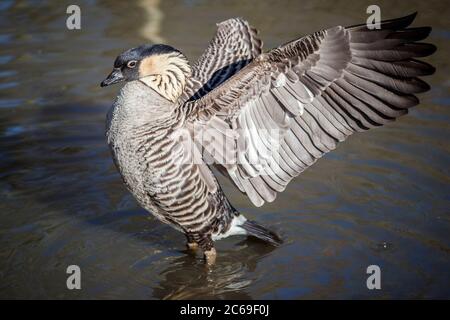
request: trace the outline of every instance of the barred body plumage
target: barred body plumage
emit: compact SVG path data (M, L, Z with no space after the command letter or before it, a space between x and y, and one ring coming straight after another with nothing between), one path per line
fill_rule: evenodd
M108 115L106 136L117 166L127 187L137 200L141 206L153 213L158 219L187 234L197 241L206 241L208 237L226 231L230 221L236 213L228 202L220 188L213 194L207 192L208 186L200 176L200 170L199 165L185 158L188 152L180 139L180 134L185 134L183 114L151 89L139 82L130 82L123 87L116 101L113 105Z

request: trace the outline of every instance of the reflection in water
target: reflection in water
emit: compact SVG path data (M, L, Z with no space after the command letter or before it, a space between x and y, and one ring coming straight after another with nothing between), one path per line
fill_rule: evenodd
M256 279L246 276L250 273L254 273L259 260L274 250L274 247L268 245L252 239L247 239L234 247L233 249L225 251L220 251L218 261L214 266L208 267L204 262L202 258L197 258L192 253L188 253L172 262L170 266L159 275L163 278L153 292L155 297L162 299L211 299L215 298L222 299L249 299L252 297L245 291Z
M160 32L161 22L164 16L159 7L160 3L160 0L140 0L138 4L145 11L146 15L146 21L140 30L142 37L149 40L153 43L164 43L166 42L162 36L161 38Z
M105 115L119 88L115 87L100 90L99 83L110 70L115 56L124 50L145 42L167 42L194 58L207 46L217 22L237 15L247 18L260 29L267 48L290 40L299 35L341 23L351 25L365 20L365 9L370 2L303 1L265 2L255 7L253 2L241 1L214 2L194 1L80 1L83 16L81 31L68 31L65 27L65 5L55 1L0 1L0 298L134 298L141 299L232 298L241 299L268 298L448 298L450 278L450 204L449 107L448 22L449 8L442 2L411 1L401 4L379 0L383 14L395 17L418 9L418 25L434 25L430 40L440 48L428 61L437 67L437 73L428 79L433 90L422 97L422 104L396 123L361 135L356 135L296 179L274 203L257 209L226 180L221 181L232 203L249 217L281 233L287 244L275 249L260 242L235 238L218 242L218 263L211 269L206 268L200 255L195 256L184 251L184 236L157 221L138 206L124 187L113 165L104 137ZM378 264L383 271L382 292L369 292L365 286L366 266ZM67 291L65 268L71 264L80 265L82 274L82 291Z

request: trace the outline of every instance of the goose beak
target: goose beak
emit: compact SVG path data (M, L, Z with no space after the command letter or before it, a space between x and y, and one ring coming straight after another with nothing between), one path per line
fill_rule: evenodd
M114 68L112 72L110 73L106 79L101 82L101 87L109 86L110 85L120 82L124 80L124 77L120 69L121 68Z

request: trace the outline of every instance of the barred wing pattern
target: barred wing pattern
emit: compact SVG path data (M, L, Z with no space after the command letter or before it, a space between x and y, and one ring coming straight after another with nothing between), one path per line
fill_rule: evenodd
M406 17L382 22L381 29L370 30L364 25L331 28L293 41L261 55L221 85L200 99L186 102L181 108L187 116L187 126L200 128L207 135L216 137L205 142L203 137L194 141L203 144L205 156L222 165L238 188L247 195L257 207L275 199L277 192L282 192L290 181L354 132L367 130L394 120L419 102L414 94L427 91L430 86L416 77L432 74L435 68L413 58L431 55L436 50L433 45L416 42L426 38L431 30L429 27L407 28L415 18L414 14Z
M211 91L249 63L256 57L261 54L263 43L257 36L257 30L248 24L248 22L240 18L232 18L217 24L217 30L215 35L208 47L193 67L192 76L180 101L192 100L197 99Z

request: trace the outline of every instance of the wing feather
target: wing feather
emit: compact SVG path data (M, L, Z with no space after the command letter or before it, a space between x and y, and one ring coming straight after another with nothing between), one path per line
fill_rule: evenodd
M432 54L435 49L434 45L416 42L426 38L430 32L430 27L408 28L416 14L382 22L380 30L370 30L364 25L349 27L334 27L290 42L266 53L252 56L252 61L207 94L181 105L179 109L186 113L187 123L200 123L200 130L219 128L222 135L231 130L231 142L227 145L230 154L234 154L237 163L222 164L238 188L247 195L257 207L274 200L278 192L282 192L290 181L353 133L364 131L393 121L419 102L415 94L427 91L430 86L417 77L431 74L435 71L431 65L414 59ZM216 68L221 64L208 65L208 70ZM224 146L219 143L213 147Z
M263 43L257 36L257 30L251 26L248 22L240 18L232 18L217 24L217 30L207 49L193 66L192 72L192 76L189 80L180 101L186 101L190 99L197 99L206 94L218 86L249 63L256 57L261 54Z

